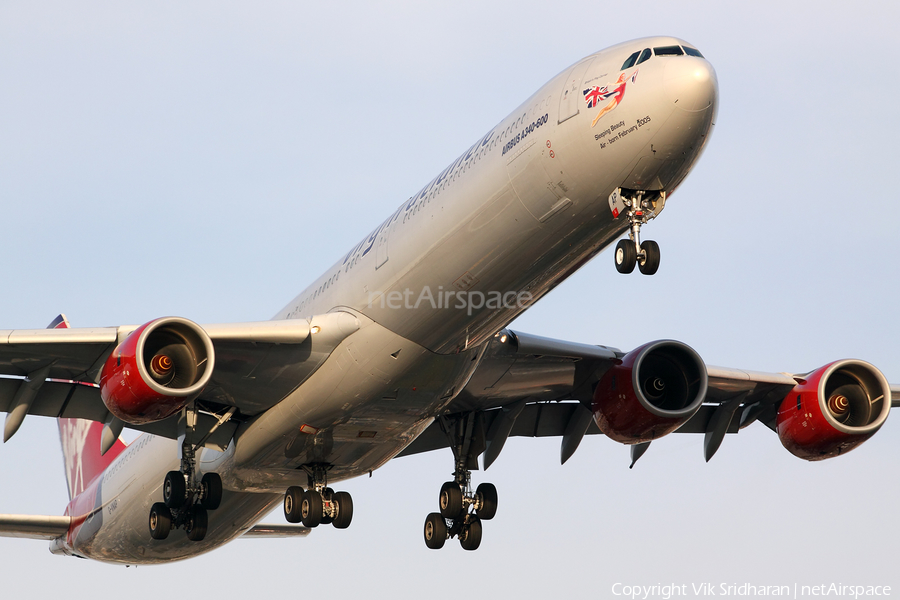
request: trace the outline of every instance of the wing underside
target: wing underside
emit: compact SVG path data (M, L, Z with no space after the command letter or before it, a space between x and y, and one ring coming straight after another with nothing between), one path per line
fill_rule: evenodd
M575 451L583 436L602 433L591 412L594 389L605 372L622 362L625 353L613 348L571 343L505 330L491 341L471 379L442 415L399 455L404 456L451 447L460 440L458 432L466 430L469 456L482 454L485 468L495 460L508 437L561 437L561 459L564 463ZM798 382L798 376L785 373L767 373L711 366L707 366L708 386L702 405L676 432L704 434L704 451L708 461L728 434L733 434L757 421L774 430L777 407ZM900 400L900 385L892 388L895 406ZM469 465L478 469L478 462L473 460ZM468 418L469 426L462 425Z
M204 445L221 449L227 446L240 422L267 410L288 395L322 364L340 342L359 327L358 321L347 312L336 312L305 319L202 326L215 348L216 365L213 375L196 402L198 413L197 433L205 438ZM8 413L5 440L13 435L26 414L62 418L76 418L109 423L113 417L103 403L98 385L101 370L108 357L137 327L123 326L112 328L17 330L0 331L0 411ZM179 437L178 415L156 422L126 427L170 438ZM10 418L18 421L10 427Z

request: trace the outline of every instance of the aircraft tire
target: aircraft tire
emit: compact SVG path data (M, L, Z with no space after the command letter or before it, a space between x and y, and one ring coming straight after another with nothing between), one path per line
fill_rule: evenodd
M162 540L167 538L171 530L172 520L171 510L163 503L157 502L152 505L149 515L149 527L152 539Z
M462 492L459 485L454 482L447 482L442 485L439 497L440 515L445 518L454 519L458 517L462 511Z
M323 516L323 502L321 494L312 489L303 494L300 506L301 506L302 521L303 525L312 528L317 526L321 523Z
M208 524L208 515L206 510L198 505L193 511L186 526L187 535L190 540L195 541L200 541L204 539L207 532Z
M186 498L186 483L183 474L179 471L171 471L166 474L163 487L163 496L165 505L171 509L176 509L181 507L185 504Z
M351 495L346 492L338 492L333 494L332 500L337 506L337 515L332 522L333 526L338 529L344 529L348 528L352 520L353 512L353 504Z
M642 274L649 275L655 274L658 270L660 262L660 252L659 245L654 241L648 240L641 243L641 249L644 253L645 258L639 262L638 266Z
M616 269L619 273L626 274L633 272L637 261L637 254L633 241L624 239L618 242L615 249L614 256Z
M477 549L480 545L482 538L483 529L480 520L476 519L464 527L459 537L461 547L465 550L472 551Z
M305 493L301 487L297 486L291 486L286 491L284 501L284 515L286 520L290 523L300 523L302 520L301 506L303 497Z
M491 520L496 514L498 502L498 496L496 488L492 483L481 483L476 490L476 496L480 496L480 508L476 511L477 515L480 520Z
M203 498L200 504L204 508L208 510L215 510L220 506L223 493L223 489L221 477L215 472L205 473L201 480L201 487L203 491Z
M447 528L443 517L438 513L430 513L426 519L424 529L424 538L427 547L431 549L439 549L443 547L447 537Z

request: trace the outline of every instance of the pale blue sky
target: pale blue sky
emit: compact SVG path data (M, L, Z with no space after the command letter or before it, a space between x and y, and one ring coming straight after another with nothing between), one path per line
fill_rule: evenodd
M0 3L0 249L8 266L0 302L0 328L41 328L62 310L76 327L139 323L171 313L203 323L268 319L396 207L552 76L583 56L614 43L648 35L676 35L696 45L718 70L720 105L716 130L702 160L644 235L662 245L662 265L656 277L618 276L607 251L513 324L522 331L627 349L658 338L677 338L693 346L710 364L774 371L806 371L844 356L869 360L900 383L896 303L898 266L897 135L896 3L886 2L561 2L339 3L304 7L292 2L156 2L140 8L115 2ZM900 586L896 558L900 417L894 415L875 438L846 457L813 465L796 459L760 424L728 438L710 465L702 462L702 438L677 434L656 443L633 471L628 471L628 449L602 437L590 439L560 468L558 440L513 439L492 469L473 477L498 486L501 505L477 553L465 553L454 540L438 553L425 549L420 529L453 465L449 451L394 461L370 478L345 483L356 504L355 524L344 532L322 527L304 540L238 541L204 557L164 567L129 569L52 556L43 542L0 539L4 590L19 598L63 591L71 597L153 598L177 588L190 595L285 594L410 598L459 596L450 575L469 574L464 593L606 598L613 583L749 582L759 584L863 583ZM0 452L0 512L60 514L67 501L54 422L32 418ZM637 323L624 311L636 298L648 311Z

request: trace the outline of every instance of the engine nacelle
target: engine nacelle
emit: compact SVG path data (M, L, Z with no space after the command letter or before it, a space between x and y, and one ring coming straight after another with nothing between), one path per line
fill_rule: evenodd
M843 360L829 364L807 375L782 401L777 416L777 431L782 444L795 456L812 461L830 458L850 451L871 437L884 423L891 409L891 395L889 383L880 371L867 362L855 360Z
M649 343L632 351L603 375L594 391L593 402L594 419L601 431L611 438L625 444L635 444L659 438L677 429L698 411L706 396L708 379L705 363L693 349L683 343L671 340L662 340Z
M143 424L162 420L178 412L199 395L210 379L214 368L214 348L208 335L200 326L186 319L175 317L166 317L146 323L133 332L110 354L101 371L100 390L105 405L114 416L129 424Z

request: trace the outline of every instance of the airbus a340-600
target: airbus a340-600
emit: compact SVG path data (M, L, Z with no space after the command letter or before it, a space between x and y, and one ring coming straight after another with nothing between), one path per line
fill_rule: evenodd
M804 460L825 460L854 449L881 428L892 407L892 388L877 368L860 360L841 360L803 374L763 373L708 366L692 348L675 340L653 341L630 351L546 338L506 329L513 319L609 245L615 244L614 261L619 272L653 274L661 264L658 244L641 238L641 227L658 216L700 156L714 127L718 94L715 70L694 46L674 37L654 37L623 43L588 56L562 71L410 198L269 321L202 326L182 317L155 318L140 326L71 329L62 315L47 329L0 331L0 410L7 412L3 439L8 442L29 414L58 418L70 499L62 516L0 515L0 535L49 539L52 552L126 564L162 563L198 555L242 536L306 535L317 526L349 527L353 513L352 496L331 486L379 468L395 457L450 447L454 460L454 479L444 484L424 525L425 544L436 550L455 537L467 551L479 547L483 524L497 512L499 494L491 483L472 484L471 471L492 464L510 436L560 436L563 463L574 453L585 434L602 433L630 447L635 462L652 441L673 432L703 433L707 461L727 435L758 421L773 430L787 450ZM259 519L282 502L287 524L259 525ZM144 432L127 446L119 438L124 427Z

